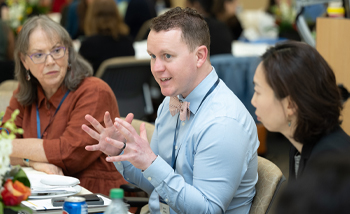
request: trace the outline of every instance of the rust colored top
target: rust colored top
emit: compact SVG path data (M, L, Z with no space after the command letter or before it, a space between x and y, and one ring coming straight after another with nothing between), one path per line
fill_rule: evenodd
M96 144L97 142L81 129L82 124L88 124L84 117L89 114L96 118L103 125L104 112L109 111L112 118L119 117L119 112L117 102L114 94L110 87L103 81L95 77L87 77L76 90L70 92L62 104L54 118L53 116L67 89L58 88L57 92L47 101L42 88L38 85L38 106L42 133L48 125L47 129L43 134L43 145L47 159L50 163L62 168L64 175L75 177L81 181L80 185L93 192L108 195L111 188L116 188L123 184L127 183L116 169L113 164L105 161L106 155L99 151L92 152L84 150L86 145ZM22 106L13 95L2 121L8 120L15 109L19 109L20 113L15 120L15 124L19 127L23 128L24 132L22 138L37 138L36 111L36 102L29 106ZM18 87L14 92L14 96L19 91ZM52 120L51 124L48 126L50 119Z

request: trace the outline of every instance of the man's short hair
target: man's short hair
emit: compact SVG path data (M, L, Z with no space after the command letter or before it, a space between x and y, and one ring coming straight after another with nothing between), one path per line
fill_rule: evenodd
M202 16L194 9L188 8L183 9L179 7L176 7L157 17L153 19L151 24L150 29L156 31L154 32L167 31L172 30L177 28L181 29L182 33L182 39L187 45L190 51L194 51L196 47L203 45L207 47L209 53L210 51L210 35L208 26L206 22Z

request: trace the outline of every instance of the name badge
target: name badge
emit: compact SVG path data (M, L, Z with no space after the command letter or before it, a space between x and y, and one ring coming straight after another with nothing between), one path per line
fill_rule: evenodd
M159 201L160 213L163 214L170 214L170 209L168 204L159 196Z

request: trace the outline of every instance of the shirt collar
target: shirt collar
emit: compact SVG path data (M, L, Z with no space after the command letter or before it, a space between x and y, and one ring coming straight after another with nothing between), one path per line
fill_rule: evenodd
M51 98L48 101L41 86L39 85L37 86L38 96L38 108L42 107L40 106L46 103L44 101L48 102L56 108L57 108L67 90L65 87L59 87L57 91L53 94Z
M216 72L214 67L212 67L212 70L202 82L184 99L182 95L180 95L178 96L179 100L190 102L190 106L189 107L191 112L194 114L196 113L203 99L207 93L217 80L218 78L218 76Z

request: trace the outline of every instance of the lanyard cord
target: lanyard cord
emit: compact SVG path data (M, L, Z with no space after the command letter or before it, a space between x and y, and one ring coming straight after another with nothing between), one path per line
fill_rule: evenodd
M175 172L176 167L176 163L179 152L175 156L175 151L177 135L177 128L178 124L179 116L178 117L175 129L173 145L172 156L172 165L171 165ZM219 77L217 80L207 93L202 100L198 108L199 109L204 101L208 96L209 95L212 93L219 83Z
M38 104L36 104L36 111L37 127L37 137L40 139L42 139L43 135L52 122L53 120L53 119L60 108L63 102L66 98L68 95L70 91L68 90L63 97L60 102L53 116L50 120L49 123L44 130L42 134L41 133L40 118L39 113Z

